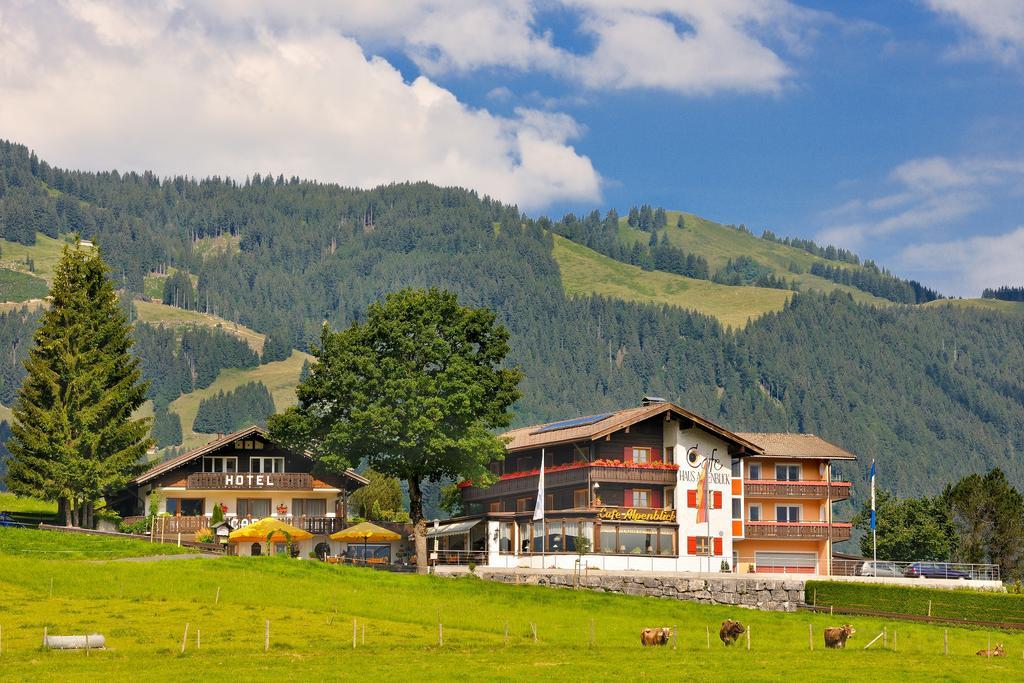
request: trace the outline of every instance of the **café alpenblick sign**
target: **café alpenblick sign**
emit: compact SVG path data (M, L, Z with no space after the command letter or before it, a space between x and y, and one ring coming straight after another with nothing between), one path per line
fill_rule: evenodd
M634 508L600 507L598 511L598 519L608 521L666 522L676 522L676 510L670 509Z

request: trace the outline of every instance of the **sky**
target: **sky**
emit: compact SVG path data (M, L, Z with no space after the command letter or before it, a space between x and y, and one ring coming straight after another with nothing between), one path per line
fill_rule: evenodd
M244 177L267 172L364 187L409 179L464 186L517 205L533 217L648 204L697 213L713 220L843 246L948 295L977 296L987 286L1024 285L1024 3L1019 0L861 0L854 2L767 0L313 0L130 1L82 0L0 0L0 137L26 144L51 163L69 168Z

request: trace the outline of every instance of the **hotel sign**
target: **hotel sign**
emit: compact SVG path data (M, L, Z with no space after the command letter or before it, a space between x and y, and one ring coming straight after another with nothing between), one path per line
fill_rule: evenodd
M313 477L308 473L225 473L199 472L190 474L187 479L187 488L205 490L224 490L228 489L247 490L265 490L269 489L292 490L313 490Z
M636 508L602 507L598 509L598 519L606 521L626 521L649 522L676 522L676 510L670 509Z

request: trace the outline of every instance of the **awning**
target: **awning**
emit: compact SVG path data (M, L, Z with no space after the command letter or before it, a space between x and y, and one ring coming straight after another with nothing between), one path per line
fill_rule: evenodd
M428 527L426 536L428 539L454 535L468 532L471 528L478 524L481 520L469 520L440 525L436 530L433 526Z

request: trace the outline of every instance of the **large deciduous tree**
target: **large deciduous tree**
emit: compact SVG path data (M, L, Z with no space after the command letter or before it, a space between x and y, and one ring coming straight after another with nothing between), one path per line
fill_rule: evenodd
M956 541L953 527L941 499L928 497L898 499L885 491L880 491L877 500L877 549L879 558L894 561L948 561ZM872 557L873 547L869 525L870 515L870 503L866 502L862 509L854 518L854 525L866 532L860 543L862 553L868 557Z
M404 289L370 306L365 320L337 333L324 326L308 377L297 387L298 405L270 419L271 437L283 444L308 450L324 465L335 472L363 461L375 470L407 482L419 568L424 572L427 560L422 485L425 480L436 482L444 478L467 478L482 483L492 479L487 464L504 456L504 444L494 433L511 423L511 406L519 397L520 370L502 366L509 349L509 334L490 310L461 306L454 295L448 291Z
M1005 579L1020 578L1024 573L1024 496L1012 486L1001 469L995 468L985 475L973 474L946 488L943 496L958 536L954 554L959 561L972 563L987 562L998 564Z
M34 344L25 363L27 374L18 393L13 412L12 437L7 444L12 456L7 475L7 486L15 493L61 502L67 525L91 525L94 505L102 496L122 489L141 468L143 456L151 444L148 418L132 419L133 412L144 402L147 384L141 380L138 360L129 353L133 337L98 249L77 244L65 248L55 272L50 305L34 335Z

